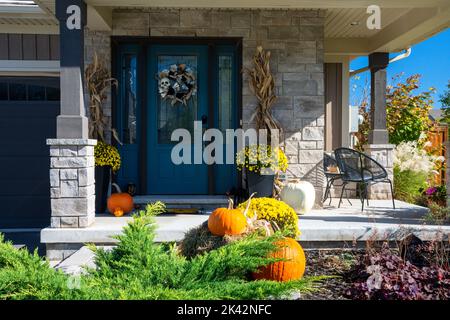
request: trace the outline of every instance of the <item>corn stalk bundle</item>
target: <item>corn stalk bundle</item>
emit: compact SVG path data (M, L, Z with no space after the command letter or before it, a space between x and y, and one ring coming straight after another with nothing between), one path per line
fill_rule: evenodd
M85 72L86 85L90 96L89 103L89 134L90 138L105 141L105 137L104 133L107 123L103 111L103 105L107 98L107 90L112 86L117 86L117 80L111 77L111 73L108 69L104 60L98 58L98 56L95 52L92 62L86 67ZM113 129L113 136L115 133Z
M270 143L270 132L275 129L279 130L281 139L282 135L282 128L276 119L272 116L271 111L273 105L276 99L275 90L275 81L270 69L270 63L271 53L270 51L266 51L259 45L253 58L253 68L245 70L249 77L249 86L252 93L256 96L258 103L255 114L256 118L256 129L261 130L266 129L269 134L268 139L268 143Z
M281 126L277 120L272 115L271 110L273 105L276 100L275 89L275 81L270 69L271 51L266 51L259 45L253 58L253 68L245 70L249 77L249 86L252 93L256 96L258 103L255 114L256 118L256 129L259 130L265 129L269 134L267 143L271 144L271 134L272 130L279 130L279 141L283 141L283 131ZM277 172L275 179L273 194L274 198L278 199L283 184L280 180Z

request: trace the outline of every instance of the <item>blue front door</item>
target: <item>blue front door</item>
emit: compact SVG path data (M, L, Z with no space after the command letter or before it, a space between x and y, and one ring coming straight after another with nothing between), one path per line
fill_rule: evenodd
M116 75L119 82L114 121L121 143L117 146L122 157L122 166L115 179L123 189L131 183L137 186L137 194L223 194L238 186L237 168L232 164L226 164L225 160L209 166L202 161L198 165L194 155L194 122L197 121L200 137L206 129L212 128L220 130L225 138L227 129L234 129L238 127L240 116L238 110L239 90L238 85L240 76L238 46L231 44L214 43L185 45L161 44L151 41L147 44L137 43L125 43L117 46ZM185 129L191 137L191 142L187 148L191 164L175 164L171 158L172 149L178 142L171 139L173 132L177 129ZM223 149L225 158L226 145L234 141L224 141ZM200 147L204 148L208 144L200 141Z
M203 162L194 164L194 127L195 121L200 121L199 129L201 135L207 124L208 112L208 94L210 87L208 80L208 46L157 45L159 46L152 46L148 52L148 101L147 105L148 125L148 138L147 157L148 161L147 180L149 194L208 194L208 166ZM178 129L186 129L191 138L189 145L184 150L189 150L189 163L175 164L171 156L172 149L178 142L171 139L173 132ZM204 129L201 123L203 118Z

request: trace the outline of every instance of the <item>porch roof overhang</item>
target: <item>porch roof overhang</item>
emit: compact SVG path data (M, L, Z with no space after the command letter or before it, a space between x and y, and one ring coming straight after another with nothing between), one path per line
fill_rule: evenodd
M0 1L0 33L31 33L54 34L58 33L58 27L57 20L50 14L31 1L20 2L16 1Z
M324 48L325 54L331 56L352 56L367 55L373 52L396 52L407 48L449 27L450 23L450 0L307 0L226 0L222 1L196 0L171 0L169 6L167 0L86 0L88 7L88 27L93 30L112 30L112 13L114 9L137 8L170 8L239 9L247 10L252 9L321 9L326 10L326 14L324 31L325 35ZM42 12L34 14L28 13L24 18L24 13L7 13L0 11L0 25L5 32L24 33L29 29L38 32L54 33L58 32L56 19L54 18L55 0L35 0ZM381 9L381 20L382 28L378 30L369 30L366 26L367 15L366 10L369 5L378 5Z

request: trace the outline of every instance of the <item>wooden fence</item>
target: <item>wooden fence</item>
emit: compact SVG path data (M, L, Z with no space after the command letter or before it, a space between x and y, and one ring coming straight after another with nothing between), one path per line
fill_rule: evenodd
M448 139L448 126L439 124L435 124L429 132L428 136L429 140L432 144L429 150L439 156L443 156L446 160L446 161L439 170L438 174L435 175L435 181L437 185L446 185L446 162L450 160L446 158L446 142Z

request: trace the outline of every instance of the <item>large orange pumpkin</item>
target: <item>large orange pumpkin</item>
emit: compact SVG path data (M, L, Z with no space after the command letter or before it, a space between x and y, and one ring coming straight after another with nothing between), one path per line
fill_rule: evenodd
M210 232L214 235L218 236L231 235L237 235L241 234L246 230L247 224L247 220L243 212L239 209L233 209L233 201L229 198L229 204L228 208L219 208L213 211L208 220L208 228Z
M306 264L304 251L298 242L291 238L285 238L277 242L279 249L271 254L270 257L275 258L282 258L287 260L272 263L259 269L258 272L253 273L254 279L259 280L263 279L284 282L284 281L297 280L303 276Z
M115 184L114 184L119 193L114 193L108 198L107 203L107 207L110 213L111 213L118 217L122 216L125 213L131 212L134 208L134 204L132 196L127 193L122 193L119 187Z

